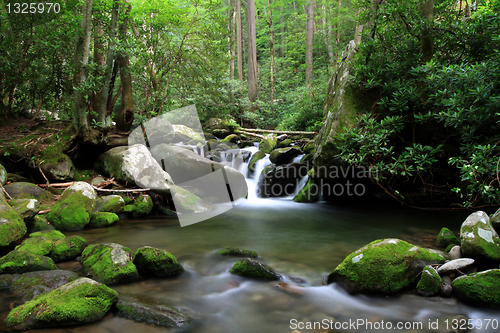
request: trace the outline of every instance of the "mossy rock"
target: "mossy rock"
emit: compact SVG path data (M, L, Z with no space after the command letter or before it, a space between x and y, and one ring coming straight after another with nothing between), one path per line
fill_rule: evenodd
M150 196L146 194L142 194L138 196L137 196L132 204L126 205L124 208L124 212L127 213L132 213L137 215L140 216L148 215L152 210L154 205L152 200Z
M0 183L1 185L5 185L7 181L7 172L4 166L0 164Z
M51 258L44 256L36 255L29 252L19 251L12 251L0 259L0 274L24 273L26 272L46 270L53 270L57 269L57 268L54 262Z
M23 330L39 328L54 327L81 324L96 321L102 318L111 308L118 298L118 293L112 289L88 278L80 278L48 293L41 295L30 301L12 310L6 319L7 327L16 330Z
M51 200L53 199L53 194L45 190L34 184L26 182L16 182L5 186L5 190L8 192L11 197L18 199L36 199L40 201Z
M43 160L43 163L41 163L41 168L46 177L49 179L57 181L65 181L74 179L75 173L75 167L70 157L62 152L61 147L57 146L52 146L44 150L42 154L41 160Z
M82 230L90 221L90 215L94 209L97 195L92 186L84 182L76 182L65 190L59 200L47 215L48 221L55 226L56 229L61 230L73 231Z
M73 235L56 241L52 250L49 255L55 262L59 262L66 261L74 259L81 254L88 244L86 240L82 237L75 235Z
M30 234L29 237L40 237L53 240L57 240L62 239L66 237L63 233L57 230L45 230L36 232Z
M248 164L248 168L249 176L251 176L254 174L256 165L258 161L264 158L265 158L266 155L267 154L260 150L253 154Z
M20 245L16 246L15 250L29 252L33 254L44 256L48 255L54 246L54 241L52 240L39 237L32 238L28 238L24 240Z
M230 134L222 140L219 142L228 143L237 143L240 139L240 137L238 135L234 134Z
M125 297L120 296L120 297L116 304L116 307L118 311L118 316L124 317L139 322L143 322L169 328L183 328L187 327L190 321L190 317L185 315L172 307L168 307L163 305L146 303L142 299L140 301L134 298L125 296Z
M182 266L172 254L164 250L147 246L138 249L135 254L134 259L134 263L141 274L165 277L178 275L184 272L184 268Z
M214 207L194 194L183 188L179 186L174 186L175 190L175 193L173 197L175 207L176 211L182 212L193 213L200 213L212 211Z
M304 144L304 147L303 145L302 149L305 154L313 154L314 152L315 144L314 140L311 140Z
M0 274L0 290L6 290L10 289L12 285L21 275L22 274Z
M238 143L238 147L240 148L255 147L254 142L250 141L242 141Z
M94 209L94 212L109 212L113 213L118 214L122 213L126 204L125 200L120 196L118 195L110 195L106 196L100 197L96 200L96 205Z
M9 244L22 238L26 234L27 230L26 224L20 215L12 208L8 204L4 203L0 200L0 247L9 245Z
M327 283L339 282L349 293L363 293L394 294L406 289L414 287L417 284L420 273L425 266L432 264L443 264L446 258L443 252L421 248L404 241L397 239L382 239L373 242L352 253L343 260L327 278Z
M276 148L285 148L289 147L292 143L292 139L286 138L288 139L286 139L282 141L278 142Z
M81 262L83 266L92 277L101 282L107 284L114 284L135 279L138 277L138 272L136 267L132 261L132 253L130 249L114 243L105 243L101 244L97 244L86 247L82 254Z
M35 215L32 220L25 221L29 233L39 232L37 231L53 230L55 229L47 220L44 215Z
M500 308L500 269L492 269L490 270L484 271L456 278L452 283L453 290L458 299L464 302L464 303L482 307L496 308Z
M271 153L272 150L276 147L277 141L276 136L272 134L269 134L262 139L259 144L259 150L265 153Z
M218 251L217 252L218 255L231 256L243 257L252 258L257 258L258 254L254 251L241 249L239 248L226 247Z
M294 158L302 153L299 148L291 147L287 147L289 148L284 148L274 149L270 154L270 161L275 164L278 165L287 164L293 162Z
M258 279L267 280L278 280L283 277L273 269L267 265L253 259L244 259L234 264L230 272L240 276Z
M453 233L450 229L443 227L439 233L437 237L437 241L439 245L443 247L447 247L450 245L460 245L460 241Z
M19 278L12 282L10 289L15 295L23 298L23 301L28 301L41 294L49 292L65 284L78 279L78 274L74 272L59 270L52 270L48 271L39 271L24 273L19 276Z
M315 181L315 170L311 169L308 173L308 179L304 187L297 193L293 199L293 201L301 203L309 203L318 201L320 192L318 187Z
M90 223L89 222L88 227L95 228L103 228L108 227L119 220L119 216L117 214L109 212L99 212L91 214L91 218Z
M40 203L35 199L14 199L9 202L9 203L16 212L26 221L33 218L40 210Z
M423 296L434 296L438 294L441 289L441 285L442 281L440 276L436 270L432 266L428 265L422 271L421 276L416 288L417 292L418 293Z
M494 263L498 263L500 260L500 238L490 222L489 217L485 212L479 211L469 215L465 221L462 224L460 232L461 246L462 255L480 261Z

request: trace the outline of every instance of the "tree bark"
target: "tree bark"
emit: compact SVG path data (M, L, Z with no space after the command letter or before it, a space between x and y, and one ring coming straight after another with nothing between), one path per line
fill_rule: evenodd
M312 81L313 69L313 49L314 27L314 12L315 0L310 0L306 8L307 19L306 24L306 58L305 63L306 67L305 72L305 79L306 85L310 86Z
M273 105L274 101L274 61L275 57L274 36L274 30L272 12L271 4L271 0L267 0L268 8L269 12L268 19L268 23L270 38L270 43L269 48L270 46L270 86L271 90L270 93L270 97L271 105Z
M241 0L235 0L236 23L236 29L237 51L237 59L238 75L238 79L241 83L243 80L243 65L242 42L242 33L241 10Z
M248 36L248 72L249 91L248 93L249 99L253 104L257 99L258 90L257 85L257 61L256 38L256 23L255 4L255 0L248 0L247 16Z
M429 62L432 58L434 53L432 28L433 18L434 4L434 0L424 0L419 3L419 9L420 15L424 22L424 24L421 30L420 40L421 62L425 63Z
M94 62L100 66L104 67L106 63L104 41L103 43L104 35L103 23L98 20L95 24L94 31L95 36L94 39ZM96 91L92 93L91 99L91 110L97 112L98 112L100 103L100 91ZM101 69L97 68L94 73L94 76L99 76ZM97 115L97 121L99 121L99 117Z
M280 35L281 40L280 55L281 57L285 57L285 27L284 12L284 8L282 7L280 7L280 31L281 37Z
M116 59L120 68L120 75L122 91L122 104L121 109L117 117L117 128L120 130L126 131L130 130L134 116L134 111L132 87L132 80L129 65L129 58L127 54L122 54ZM119 31L121 40L125 41L127 37L128 18L131 10L131 4L126 0L126 9L125 9L123 21L120 25Z
M229 49L230 53L229 72L230 81L234 80L235 68L235 60L236 54L235 47L236 47L235 43L236 37L234 20L235 18L235 11L234 4L232 0L228 0L228 26L230 34ZM229 88L229 97L231 105L235 104L234 103L234 95L233 91L232 82Z

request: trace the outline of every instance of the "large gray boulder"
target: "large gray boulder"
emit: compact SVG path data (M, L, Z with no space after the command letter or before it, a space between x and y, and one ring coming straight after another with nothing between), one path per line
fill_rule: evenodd
M48 293L39 296L12 310L7 317L6 321L7 327L16 330L25 330L39 328L56 327L80 324L96 321L102 318L111 308L118 298L118 293L112 289L104 285L90 279L84 277L68 283Z
M373 242L352 253L343 260L327 278L328 283L338 282L351 293L363 293L394 294L406 289L414 287L417 283L421 272L425 266L433 264L440 264L445 262L445 254L439 251L432 250L419 247L399 239L382 239Z
M164 115L159 116L149 120L143 124L143 128L140 126L133 130L128 139L129 146L137 144L144 144L147 137L148 146L153 146L157 144L166 143L172 143L174 139L175 133L173 125L166 119Z
M484 211L478 211L468 216L461 226L460 234L462 255L465 257L469 257L481 261L497 262L500 261L500 238L490 222L489 216Z
M48 220L56 229L70 231L82 230L90 221L91 214L94 210L97 197L97 193L90 184L83 182L76 182L67 188L63 193L58 201L46 216Z

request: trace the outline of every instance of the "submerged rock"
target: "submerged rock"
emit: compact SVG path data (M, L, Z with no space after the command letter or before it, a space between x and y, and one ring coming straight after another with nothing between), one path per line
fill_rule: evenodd
M445 259L444 253L419 247L398 239L382 239L373 242L352 253L344 259L327 278L327 283L338 282L351 293L371 293L394 294L398 292L416 286L419 277L419 274L425 266L432 264L439 264L444 263Z
M217 250L217 254L227 256L234 256L252 258L257 258L258 254L254 251L237 248L226 247L218 251Z
M60 240L55 241L54 246L52 250L49 255L55 262L59 262L66 261L74 259L81 254L88 244L85 238L75 235L59 239Z
M90 215L94 210L97 194L93 187L87 183L83 182L76 182L66 189L58 201L47 215L47 220L59 230L64 230L71 231L82 230L90 221Z
M132 261L132 253L130 249L121 245L114 243L104 243L102 244L97 244L86 247L82 254L81 262L83 266L92 277L101 282L107 284L114 284L134 279L138 277L138 272L136 267Z
M461 247L462 255L468 257L483 261L497 262L500 261L500 238L495 230L492 226L489 220L489 216L485 212L480 211L470 214L462 224L460 233L461 241Z
M418 294L425 296L432 296L436 295L440 292L441 288L441 278L436 270L432 266L428 265L422 270L420 279L417 285L416 289Z
M145 246L138 249L135 254L133 261L139 271L143 274L164 277L178 275L185 271L182 266L172 254L164 250L147 246Z
M30 301L12 310L7 317L6 322L8 327L15 330L24 330L38 328L55 327L87 323L101 319L107 313L118 298L118 293L110 288L93 280L86 278L80 278L48 293L41 295Z
M23 297L23 301L27 301L33 299L35 296L49 292L65 284L78 279L78 274L69 271L59 270L52 270L48 271L35 271L21 274L12 284L9 290L18 296Z
M458 245L460 244L460 240L456 237L450 229L446 228L443 227L439 233L437 237L437 241L440 246L446 247L452 244L454 245Z
M57 269L57 268L54 262L51 258L34 254L28 252L20 251L12 251L0 259L0 274L24 273L26 272L46 270L53 270Z
M457 277L452 283L453 290L456 296L465 303L483 307L500 308L500 269L492 269L490 270L484 271L465 276Z
M269 266L258 261L253 259L244 259L234 264L230 272L233 274L239 275L245 277L267 280L278 280L282 278L282 276Z

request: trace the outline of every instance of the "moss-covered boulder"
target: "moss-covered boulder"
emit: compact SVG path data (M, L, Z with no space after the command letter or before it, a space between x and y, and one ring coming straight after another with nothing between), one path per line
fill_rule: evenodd
M137 144L130 146L125 146L113 148L99 156L97 167L102 173L108 176L112 175L118 181L124 184L135 185L144 188L148 188L163 195L169 195L171 186L173 186L173 181L169 174L163 170L161 166L152 156L147 147L141 144Z
M285 148L289 147L292 143L292 139L286 138L288 139L281 140L283 141L278 142L276 148Z
M142 194L138 196L137 196L132 204L126 205L124 208L124 212L134 214L138 216L143 216L149 214L152 210L154 205L152 200L150 196L146 194Z
M11 284L10 291L16 295L22 297L24 301L28 301L41 294L49 292L65 284L78 279L78 274L69 271L59 270L52 270L48 271L39 271L24 273Z
M36 199L40 201L49 200L53 199L53 194L45 190L34 184L26 182L16 182L5 186L6 191L8 192L11 197L18 199Z
M141 302L133 297L121 296L115 305L118 311L118 316L124 317L139 322L143 322L169 328L183 328L187 327L190 321L190 317L182 313L173 307L168 307L164 305L150 303L144 302L141 298Z
M121 245L114 243L105 243L101 244L97 244L86 247L82 254L81 263L88 273L96 280L106 284L114 284L134 279L138 277L138 272L136 267L132 261L132 253L130 249Z
M81 254L88 244L86 240L82 237L74 235L55 241L54 246L51 251L49 255L55 262L59 262L66 261L74 259Z
M172 125L174 132L175 136L174 137L174 141L182 142L186 143L192 140L203 141L203 137L201 135L191 128L187 126L180 124L175 124L173 125ZM164 141L162 142L159 143L169 143Z
M0 290L9 290L12 285L21 275L22 274L0 274Z
M4 166L0 164L0 184L4 186L7 181L7 172Z
M63 181L72 180L75 175L75 167L70 157L63 153L61 150L54 146L46 149L43 155L44 158L41 164L41 168L46 177L49 179L57 181Z
M460 241L454 234L450 229L443 227L440 231L437 237L437 241L439 245L443 247L447 247L450 245L460 245Z
M51 258L30 253L31 252L17 251L12 251L0 259L0 274L5 274L22 273L34 271L49 270L53 270L57 269L57 268L54 262Z
M461 246L462 255L465 257L469 257L480 261L495 262L500 261L500 238L490 222L489 217L483 210L470 214L462 224L460 232Z
M456 278L452 283L453 291L457 297L465 303L482 307L496 308L500 308L500 269L492 269L490 270L484 271Z
M282 278L282 276L269 266L258 261L253 259L244 259L234 264L230 272L240 276L258 279L267 280L278 280Z
M15 330L24 330L38 328L55 327L87 323L101 319L111 308L118 298L118 293L110 288L97 282L87 278L79 278L48 293L41 295L30 301L12 310L7 317L6 322L8 327Z
M265 167L259 177L259 180L257 186L257 194L261 197L265 198L272 197L279 197L290 196L294 194L297 186L302 178L308 175L310 165L298 163L291 163L284 165L277 165L271 164Z
M96 204L94 210L94 212L109 212L117 214L119 214L123 212L125 205L125 201L121 196L117 195L109 195L100 197L96 200Z
M26 224L21 216L9 205L4 201L0 200L0 247L9 245L9 244L22 238L26 234L27 230Z
M25 221L29 233L31 233L47 230L55 230L54 226L50 224L47 220L45 216L41 215L35 215L31 220Z
M66 189L58 201L47 215L47 219L56 229L70 231L82 230L90 221L90 216L94 209L97 196L96 192L90 184L83 182L76 182Z
M41 231L35 232L30 234L29 237L36 238L34 237L39 237L53 240L57 240L62 239L66 237L63 233L57 230L43 230Z
M135 254L134 259L134 263L141 274L148 275L158 276L162 277L173 276L181 274L185 270L182 266L172 254L164 250L147 246L138 249Z
M343 260L327 278L328 283L339 282L349 293L369 293L394 294L405 289L413 287L417 284L420 272L426 265L444 263L445 259L444 253L419 247L398 239L384 239L374 241L352 253Z
M174 186L175 192L173 198L176 211L180 212L189 213L201 213L213 211L214 207L207 202L203 200L199 197L185 189L179 186Z
M105 228L115 223L119 220L119 216L117 214L109 212L99 212L91 214L91 218L90 223L89 222L88 227L95 228Z
M48 255L54 246L54 241L52 240L39 237L32 238L28 238L24 240L20 245L16 246L15 250L29 252L33 254L44 256Z
M261 160L266 157L266 153L264 153L264 152L260 150L258 151L252 155L248 164L248 176L250 176L250 177L254 174L256 165L259 160ZM257 175L256 175L257 177L259 176Z
M311 169L308 173L308 178L306 183L302 189L297 193L293 199L293 201L302 203L306 203L315 202L319 200L320 194L320 190L315 181L315 170Z
M315 144L314 140L311 140L307 142L302 146L302 151L306 154L310 154L314 153Z
M277 139L275 135L273 134L268 134L260 141L259 146L259 150L265 153L271 153L272 150L276 147L277 143Z
M228 135L228 136L221 140L221 142L228 143L234 143L236 144L240 139L239 135L233 134Z
M251 258L256 258L259 256L258 255L255 251L238 248L227 247L217 251L217 255L232 256L242 257Z
M270 161L275 164L278 165L287 164L293 162L294 158L299 155L302 154L301 150L295 147L290 147L286 148L282 148L274 149L270 154Z
M441 288L441 278L437 271L432 266L428 265L422 270L421 274L420 279L416 287L417 293L423 296L435 296L440 292Z
M14 210L26 221L33 218L40 210L40 203L35 199L14 199L10 201L9 202L9 203Z

